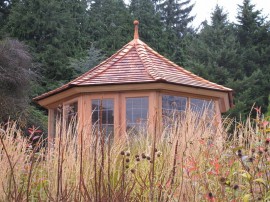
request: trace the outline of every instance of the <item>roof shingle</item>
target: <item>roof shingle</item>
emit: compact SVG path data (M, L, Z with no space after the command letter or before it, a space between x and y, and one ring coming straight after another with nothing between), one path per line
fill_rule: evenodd
M88 86L93 85L116 84L138 83L153 82L157 82L161 81L181 85L196 87L214 90L230 92L232 89L216 84L200 77L190 72L170 61L152 49L146 44L139 39L136 33L137 24L135 24L135 30L134 39L109 58L97 66L70 82L56 89L34 98L37 101L45 98L75 86Z

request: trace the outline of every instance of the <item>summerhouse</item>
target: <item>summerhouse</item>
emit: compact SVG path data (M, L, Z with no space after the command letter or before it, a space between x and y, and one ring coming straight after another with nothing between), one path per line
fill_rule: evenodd
M68 124L76 115L79 128L90 130L94 127L101 127L107 135L115 138L119 137L127 131L142 128L149 130L154 130L153 121L157 120L166 125L166 119L172 117L175 111L180 113L184 111L188 108L195 110L202 110L207 107L215 113L215 118L220 119L221 113L226 111L233 106L232 97L232 89L214 83L200 77L188 71L167 59L155 51L142 41L139 38L138 30L139 22L134 20L135 29L134 34L134 39L128 43L112 56L82 75L70 82L58 88L34 98L37 103L48 109L49 114L48 129L49 137L54 137L55 133L55 128L58 117L62 117L63 123Z

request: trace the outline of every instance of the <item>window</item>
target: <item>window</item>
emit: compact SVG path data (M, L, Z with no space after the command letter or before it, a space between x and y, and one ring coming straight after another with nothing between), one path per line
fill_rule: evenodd
M213 118L215 113L215 106L213 101L199 99L191 98L190 101L190 109L194 112L198 113L199 116L201 116L205 113L207 113L207 115L209 118Z
M78 118L77 120L78 108L78 102L72 102L74 103L66 104L65 107L65 117L66 129L70 131L73 136L77 134L77 124Z
M126 98L126 128L128 132L137 133L142 132L146 132L147 122L148 114L149 102L148 97L137 97L135 98Z
M186 97L167 95L162 95L162 117L164 126L167 127L171 125L173 125L176 120L180 120L184 115L185 110L186 110L187 103L187 99Z
M107 138L111 138L113 137L114 129L114 103L113 99L93 99L92 102L92 123L93 129L97 131L101 131L105 134Z
M62 119L63 113L62 115L63 110L62 105L57 106L59 107L53 109L52 113L53 113L51 124L51 137L56 137L56 135L59 135L59 130L62 124Z

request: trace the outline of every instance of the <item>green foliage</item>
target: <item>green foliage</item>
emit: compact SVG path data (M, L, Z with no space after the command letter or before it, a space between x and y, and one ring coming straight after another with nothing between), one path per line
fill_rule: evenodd
M12 37L16 37L30 45L36 61L41 64L40 72L48 82L52 82L55 80L68 80L73 77L72 70L67 68L68 66L68 57L75 57L81 54L81 51L87 46L85 42L86 42L85 26L87 25L86 4L84 1L53 1L47 2L39 0L35 0L33 1L20 1L15 4L9 16L8 21L6 26L6 30Z
M32 59L30 54L29 54L27 46L17 40L6 39L0 42L0 87L0 121L6 121L9 119L15 120L19 119L24 123L26 116L26 111L28 107L29 99L29 95L31 87L31 81L35 80L35 75L32 70Z
M102 52L107 56L114 54L118 50L124 45L132 39L133 28L132 24L132 20L128 10L123 1L124 0L96 0L91 2L89 14L89 35L95 47L102 50Z
M268 100L268 104L266 116L269 117L270 117L270 96L269 94Z
M264 113L268 104L269 87L270 69L269 67L270 59L264 54L269 53L270 37L266 22L259 16L260 12L252 10L254 6L248 5L249 1L244 1L244 6L240 6L240 10L237 18L241 19L240 24L236 26L228 22L227 15L221 8L217 6L211 16L211 24L204 22L202 30L198 33L196 37L186 38L185 53L185 62L184 66L189 67L192 71L201 76L215 82L229 87L234 89L235 107L228 113L239 118L239 114L246 115L255 102L256 106L261 106ZM253 22L248 23L245 21L253 19ZM246 23L251 27L246 29ZM248 17L253 15L253 18ZM267 47L265 44L269 44Z
M4 38L5 37L5 33L3 32L2 34L2 30L7 21L7 19L10 13L10 11L14 1L8 0L1 0L0 3L0 40ZM16 3L16 0L15 1Z
M37 127L45 134L47 134L48 130L47 132L48 118L46 113L45 115L45 113L34 106L31 106L27 108L27 126L29 127L33 126Z
M86 56L78 59L75 59L71 60L70 65L71 69L73 69L75 78L81 75L97 65L103 60L105 59L104 53L103 55L100 50L97 49L92 45L88 51Z
M1 93L11 92L13 98L9 100L7 96L2 96L2 106L6 103L3 109L12 108L10 103L19 103L13 99L19 94L30 90L30 98L60 86L94 66L106 57L110 56L133 38L133 20L138 19L140 23L139 33L140 38L160 53L176 63L207 79L232 88L235 90L234 98L236 107L229 112L233 116L246 115L254 103L262 107L262 111L266 112L269 105L270 79L270 24L268 19L261 15L261 11L255 9L250 0L246 0L238 7L237 24L230 23L225 12L218 5L211 15L211 23L204 22L201 30L196 33L190 24L195 17L190 15L193 5L190 0L179 0L175 1L169 0L131 0L130 5L126 6L123 0L96 0L92 1L84 0L52 0L48 2L41 0L5 0L0 2L0 38L7 36L19 39L28 45L35 64L30 69L36 72L39 84L32 84L31 92L28 83L22 91L10 91L11 86L4 84ZM23 114L24 110L15 113L16 106L11 114L6 110L2 110L2 117L13 114ZM30 103L23 98L20 101L24 107Z
M191 12L194 5L195 4L190 4L191 0L175 0L177 1L171 0L164 0L159 3L158 7L161 14L162 20L168 30L173 30L176 34L179 37L181 37L192 31L194 30L188 25L193 21L194 17L195 16L190 16L190 12Z
M212 81L225 85L228 83L228 79L234 79L241 77L242 68L239 64L238 52L240 47L235 36L231 26L228 22L227 18L227 14L223 12L221 8L217 6L212 14L211 21L211 25L209 25L205 22L203 27L201 31L196 38L187 39L186 44L186 66L191 68L191 70L205 78L207 78Z
M154 5L151 0L132 0L129 9L133 19L137 19L140 23L139 28L139 35L140 39L159 52L165 52L166 42L168 42L165 37L166 37L166 34L163 29L163 25L161 21L160 20L160 15L157 13L155 11Z

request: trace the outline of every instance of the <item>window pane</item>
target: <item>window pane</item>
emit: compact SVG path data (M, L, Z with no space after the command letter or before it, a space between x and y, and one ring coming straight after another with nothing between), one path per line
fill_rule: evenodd
M77 135L77 124L78 118L77 120L78 106L78 102L75 102L65 105L65 113L66 128L71 134L73 136Z
M186 97L167 95L163 95L162 98L162 112L163 122L165 125L166 126L169 124L173 123L176 119L177 118L181 118L182 115L186 109L187 102L187 98Z
M52 137L56 137L56 134L60 135L57 133L60 133L56 130L59 130L61 126L62 122L63 110L63 108L60 104L60 106L54 109L53 110L53 118L52 123L53 121L52 129L51 133L52 132L51 136L52 134Z
M201 116L206 112L209 117L213 117L215 113L215 106L213 101L199 99L191 98L190 101L190 106L191 110L197 113Z
M101 131L108 137L112 138L113 137L114 127L114 103L113 99L93 99L92 102L92 123L93 129L99 132ZM102 126L102 129L100 129L100 126ZM102 120L101 122L99 121Z
M127 98L126 101L126 127L127 131L134 133L137 133L146 130L148 114L148 110L149 104L148 97L139 97L135 98Z

